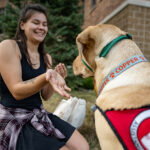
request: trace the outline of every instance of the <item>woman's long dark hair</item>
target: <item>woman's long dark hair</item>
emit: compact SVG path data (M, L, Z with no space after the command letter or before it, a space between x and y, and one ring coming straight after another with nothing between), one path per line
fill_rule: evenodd
M25 55L30 65L32 66L32 65L27 49L26 39L27 40L26 36L24 32L20 27L20 24L21 22L26 23L31 17L35 12L39 12L44 14L46 17L48 22L48 18L47 15L46 10L42 5L38 4L26 4L22 10L20 14L20 16L17 29L16 34L14 38L17 41L21 43L22 47L22 51ZM46 54L46 51L44 49L44 41L42 41L39 45L38 49L39 53L43 56L45 64L46 64L47 68L51 68L52 65L50 63Z

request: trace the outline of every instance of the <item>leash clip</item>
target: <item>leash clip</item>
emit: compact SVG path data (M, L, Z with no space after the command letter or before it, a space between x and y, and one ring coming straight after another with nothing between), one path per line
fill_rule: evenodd
M96 105L92 105L91 108L92 111L95 112L97 108L97 106Z

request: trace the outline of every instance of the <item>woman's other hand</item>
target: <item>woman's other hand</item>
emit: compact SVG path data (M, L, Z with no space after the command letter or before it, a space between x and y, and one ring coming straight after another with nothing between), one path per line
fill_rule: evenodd
M64 79L67 77L67 71L65 65L61 63L59 63L55 68L54 70L60 74Z
M70 94L69 94L65 91L69 91L70 93L71 89L66 85L66 83L63 77L58 73L54 70L50 69L48 69L46 73L46 80L49 81L54 90L61 95L66 97L69 98L70 98Z

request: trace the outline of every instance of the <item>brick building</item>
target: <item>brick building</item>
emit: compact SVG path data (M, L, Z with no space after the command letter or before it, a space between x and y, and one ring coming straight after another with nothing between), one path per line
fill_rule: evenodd
M7 0L0 0L0 14L1 14L7 3Z
M140 48L146 57L150 60L150 0L85 0L84 3L84 23L83 28L85 28L90 25L103 24L103 23L108 24L113 24L117 26L123 30L132 34L134 40Z

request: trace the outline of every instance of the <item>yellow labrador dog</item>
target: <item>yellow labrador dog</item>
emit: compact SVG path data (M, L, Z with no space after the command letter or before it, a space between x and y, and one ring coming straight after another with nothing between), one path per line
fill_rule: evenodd
M87 28L77 36L76 41L79 52L79 54L73 63L74 75L80 75L84 78L92 76L94 77L95 84L95 88L97 92L96 106L95 115L95 121L96 131L102 150L141 150L150 149L150 108L149 110L150 102L150 64L143 55L140 49L132 39L131 35L123 31L117 27L113 25L104 24L102 25L90 26Z

